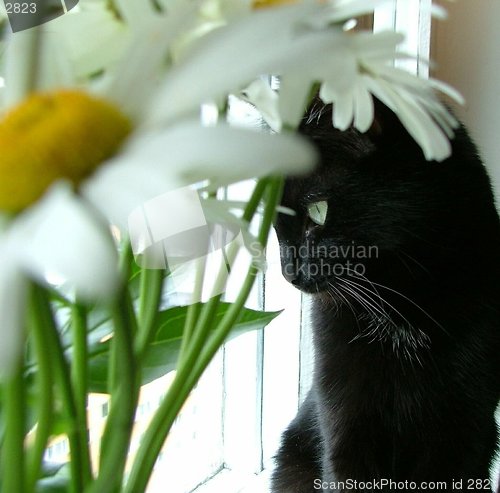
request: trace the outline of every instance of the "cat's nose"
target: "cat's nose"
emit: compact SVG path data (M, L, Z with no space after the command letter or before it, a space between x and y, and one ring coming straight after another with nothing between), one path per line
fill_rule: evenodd
M282 273L285 279L290 283L295 284L297 280L299 274L299 270L298 251L295 245L287 244L281 244L280 247L281 267Z
M296 267L293 263L285 263L287 264L282 264L282 273L285 279L292 284L296 284L298 280L298 275Z

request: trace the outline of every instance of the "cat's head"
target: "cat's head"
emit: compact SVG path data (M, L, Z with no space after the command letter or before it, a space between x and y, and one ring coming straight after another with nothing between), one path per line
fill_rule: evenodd
M426 161L422 152L392 112L377 102L375 119L371 129L363 134L352 128L342 132L332 127L332 106L314 103L299 130L316 145L321 157L320 165L311 175L286 180L282 205L295 211L295 215L280 213L275 224L280 245L283 276L302 291L313 293L327 291L338 282L349 282L349 277L389 280L391 276L398 277L404 270L406 278L410 278L409 271L417 277L450 259L459 262L465 248L474 249L471 238L481 228L476 218L486 214L490 218L492 200L488 180L472 144L464 134L458 141L460 159L451 158L440 163Z

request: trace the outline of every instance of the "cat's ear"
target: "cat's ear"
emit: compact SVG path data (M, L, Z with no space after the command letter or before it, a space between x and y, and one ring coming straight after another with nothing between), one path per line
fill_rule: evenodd
M383 131L383 127L382 122L380 118L377 118L377 116L375 113L373 121L370 127L366 132L369 137L373 138L377 138L381 136Z
M374 118L372 124L366 133L367 136L374 142L382 140L387 137L393 139L398 136L403 137L407 133L396 114L378 99L374 97L373 99L374 103Z

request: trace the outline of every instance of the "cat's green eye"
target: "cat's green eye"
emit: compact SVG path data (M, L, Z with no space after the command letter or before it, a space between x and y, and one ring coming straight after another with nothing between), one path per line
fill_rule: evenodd
M309 218L316 224L322 226L326 223L326 221L328 210L328 201L319 201L309 204L307 208Z

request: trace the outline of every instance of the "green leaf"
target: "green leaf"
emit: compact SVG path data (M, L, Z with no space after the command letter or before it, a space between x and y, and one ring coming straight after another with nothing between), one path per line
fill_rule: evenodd
M54 477L41 480L37 483L36 489L36 493L69 493L70 489L69 478L58 477Z
M54 477L54 476L63 474L66 476L68 475L66 470L61 470L64 468L69 469L69 463L58 463L43 461L41 469L41 475L42 479Z
M181 345L182 338L188 306L175 307L159 312L155 337L150 345L144 361L142 376L142 384L148 383L175 369ZM90 359L90 392L107 393L107 385L109 350L110 344L106 341L92 348L92 355ZM231 331L228 340L247 332L263 328L282 312L263 312L243 308L238 322ZM230 307L231 303L220 303L215 318L214 328Z
M42 478L37 483L35 493L69 493L70 489L69 464L68 463L62 464L55 464L44 462L42 465Z

